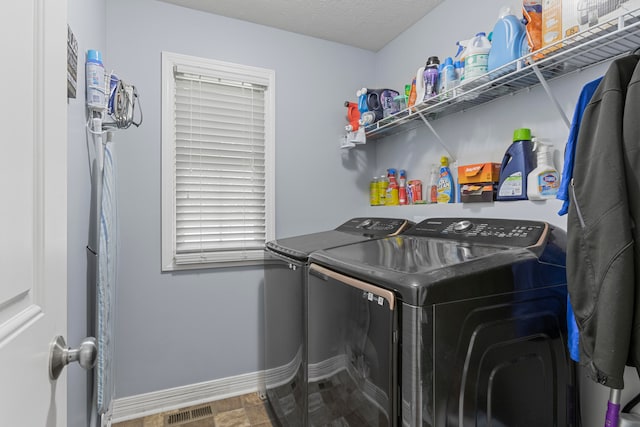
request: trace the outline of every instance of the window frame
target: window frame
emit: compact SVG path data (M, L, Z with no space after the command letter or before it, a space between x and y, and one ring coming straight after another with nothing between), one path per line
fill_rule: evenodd
M175 161L176 142L174 121L175 109L175 82L174 69L177 67L216 78L245 81L266 86L265 99L265 241L272 240L275 236L275 71L268 69L162 51L161 80L162 84L161 107L161 142L162 146L161 185L161 270L165 272L195 269L258 265L264 263L264 252L251 251L251 260L238 255L237 251L222 251L218 254L210 254L207 261L188 263L176 263L176 184Z

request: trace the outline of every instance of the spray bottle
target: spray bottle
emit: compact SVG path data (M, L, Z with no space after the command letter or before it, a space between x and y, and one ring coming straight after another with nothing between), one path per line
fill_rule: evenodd
M431 166L429 177L428 184L425 195L426 203L433 204L437 203L437 190L439 178L439 169L434 163Z
M398 187L398 193L399 205L407 205L408 201L406 181L406 170L399 170Z
M534 152L535 150L537 155L537 167L528 174L527 179L527 196L529 200L542 200L555 198L559 189L560 181L559 173L553 165L553 154L552 147L535 141Z

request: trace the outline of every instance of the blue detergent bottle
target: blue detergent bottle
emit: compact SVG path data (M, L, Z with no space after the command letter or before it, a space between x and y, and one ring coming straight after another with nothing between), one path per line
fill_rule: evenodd
M488 71L491 71L517 59L528 53L529 49L526 36L526 27L516 16L512 14L509 8L503 8L500 12L498 20L495 25L492 33L491 48L488 59ZM505 70L505 72L510 72L516 69L516 63L514 65Z
M498 190L496 199L499 201L516 200L527 200L527 178L529 174L535 167L535 159L533 151L533 143L531 140L531 130L527 128L522 128L514 130L513 142L506 151L501 164Z

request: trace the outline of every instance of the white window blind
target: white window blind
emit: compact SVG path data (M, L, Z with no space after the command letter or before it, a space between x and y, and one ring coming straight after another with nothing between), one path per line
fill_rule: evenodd
M266 141L267 137L267 85L235 78L232 72L206 73L196 72L190 67L173 66L174 100L173 130L174 134L174 208L175 216L173 261L176 266L220 262L261 260L268 230Z

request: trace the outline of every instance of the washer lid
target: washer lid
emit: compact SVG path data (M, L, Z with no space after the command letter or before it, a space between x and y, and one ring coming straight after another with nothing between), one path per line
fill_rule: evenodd
M531 251L525 248L496 245L490 245L408 235L401 235L315 252L310 257L310 261L364 281L395 291L405 303L417 306L514 291L513 270L514 266L529 262L537 262L537 256Z

